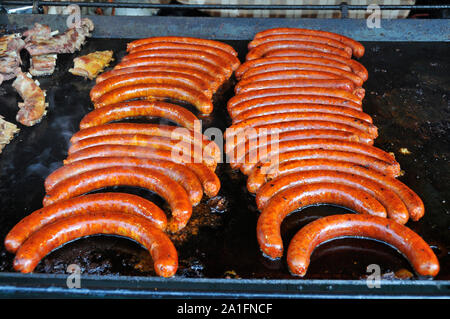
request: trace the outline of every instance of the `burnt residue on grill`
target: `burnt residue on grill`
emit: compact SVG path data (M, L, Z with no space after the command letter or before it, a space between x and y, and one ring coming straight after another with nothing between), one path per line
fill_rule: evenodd
M389 152L394 153L404 172L400 179L420 195L426 206L426 216L418 222L408 222L408 226L417 232L433 247L441 264L441 272L435 279L450 279L450 272L448 268L450 240L448 232L450 226L449 191L450 173L449 164L449 102L450 82L449 47L444 43L378 43L365 43L367 54L360 60L369 70L369 79L365 84L364 110L372 116L379 130L376 145ZM9 230L22 218L42 206L45 177L61 165L69 147L69 139L77 131L81 118L93 108L88 93L95 82L68 73L75 57L99 50L115 50L115 63L125 55L126 41L117 39L89 39L81 51L72 55L63 54L58 56L56 71L52 76L37 78L46 91L49 104L48 113L39 124L29 128L20 126L21 132L3 151L0 157L0 199L1 203L0 224L0 237L2 241ZM219 164L217 171L223 187L216 198L206 198L195 208L188 226L178 233L170 235L179 253L179 269L176 276L200 278L273 278L282 279L297 278L290 275L284 257L277 261L266 259L260 251L256 239L256 222L259 214L255 204L254 196L247 192L245 177L238 171L232 170L228 164ZM71 242L48 255L36 268L36 273L66 273L67 265L78 264L84 274L146 276L155 276L152 261L147 251L133 241L115 236L93 236ZM306 278L315 279L360 279L368 276L367 265L379 264L383 278L417 279L406 259L391 247L377 241L348 238L326 242L314 252ZM307 208L289 215L281 226L285 248L293 236L302 226L322 216L347 212L344 208L322 205ZM223 131L232 124L226 109L226 101L233 96L234 78L215 95L215 108L212 116L202 117L203 128L216 127ZM1 115L15 123L18 97L8 80L0 88ZM117 187L100 191L126 191L146 197L170 212L162 199L148 191L129 187ZM1 244L0 253L0 271L11 272L13 255L6 252ZM240 60L245 61L247 41L229 41L238 51Z

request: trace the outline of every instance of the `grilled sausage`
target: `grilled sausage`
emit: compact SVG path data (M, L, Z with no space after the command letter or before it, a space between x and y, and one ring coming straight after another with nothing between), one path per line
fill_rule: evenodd
M352 49L353 55L357 57L363 57L365 50L364 46L360 43L348 37L338 34L326 31L318 30L314 30L298 28L274 28L259 32L255 35L254 40L259 39L263 37L285 34L300 34L307 35L324 37L336 40L341 42Z
M203 114L210 114L213 109L213 105L211 101L204 93L199 90L193 90L188 87L179 85L157 84L136 84L115 89L106 93L96 100L94 104L95 109L108 105L139 98L150 98L158 100L169 99L183 101L192 104Z
M69 156L64 162L65 166L86 159L97 157L132 157L162 160L171 160L172 151L160 150L149 147L122 145L101 145L88 148ZM179 162L175 160L174 162L184 165L193 171L197 176L201 182L205 194L210 197L216 196L219 191L221 186L220 181L214 171L216 166L209 167L201 163L194 163L194 158L185 159L181 158ZM54 175L51 179L47 179L46 182L52 188L58 181L58 175Z
M247 61L240 65L238 69L236 70L235 75L238 80L249 70L255 67L265 65L277 63L286 63L284 62L292 63L296 63L320 65L325 66L331 67L339 69L346 71L352 71L352 69L347 65L338 61L324 58L317 57L301 56L276 56L274 57L266 57L258 59Z
M353 162L332 160L329 156L325 158L288 160L288 161L281 162L266 170L266 176L263 182L271 180L283 175L305 170L314 169L331 169L337 171L341 171L367 178L380 183L397 194L405 204L412 220L416 221L423 217L425 211L423 203L419 196L402 182L394 178L379 171L373 169L356 160ZM250 181L250 176L248 181Z
M361 106L350 101L344 99L333 97L322 96L314 95L287 95L271 96L262 98L258 98L246 101L238 104L233 107L228 109L231 118L235 118L239 114L245 111L259 107L290 103L289 104L295 103L299 104L320 104L338 106L344 107L348 107L358 111L362 111Z
M344 90L332 88L308 87L297 87L291 86L291 87L260 89L254 90L236 95L228 101L228 108L233 108L234 106L249 100L274 96L285 95L307 95L318 96L333 97L342 99L350 101L360 106L363 104L360 98L349 92Z
M136 40L131 42L127 44L127 51L130 52L137 49L139 46L146 45L150 43L160 42L175 43L185 43L191 45L200 45L207 46L222 50L227 52L232 55L237 56L237 52L233 48L233 47L227 44L217 41L212 40L189 37L165 36L163 37L154 37L143 39Z
M192 144L196 148L201 149L206 155L214 158L218 162L222 161L221 151L217 144L210 140L204 135L198 131L197 132L184 128L173 126L158 124L117 123L111 123L80 130L71 137L70 141L73 145L85 139L90 138L110 135L123 134L127 135L132 134L140 134L145 135L166 137L176 140L181 140Z
M162 72L179 74L179 73L192 76L196 78L201 81L208 83L212 91L215 92L221 84L219 80L218 80L210 74L200 70L193 68L181 67L177 67L169 65L159 64L161 65L149 65L145 66L129 67L117 69L113 69L109 71L103 73L96 77L96 83L97 85L106 80L112 77L134 73L149 72Z
M45 226L30 236L19 249L13 263L14 270L26 273L32 272L42 258L58 247L66 243L81 237L98 234L107 234L118 235L130 238L138 242L142 245L149 251L154 262L154 267L157 275L165 277L170 277L175 274L178 266L178 260L177 251L167 235L162 231L154 226L149 220L143 217L126 213L114 212L97 212L64 218L55 222Z
M242 122L244 120L260 116L275 114L281 114L297 112L315 112L335 114L339 114L355 118L364 121L371 123L373 122L371 117L366 113L351 108L338 106L319 104L285 103L287 104L279 104L259 107L248 110L243 112L239 114L233 118L233 124Z
M366 178L362 176L340 171L334 171L332 166L327 169L315 169L296 172L281 176L270 181L263 185L258 191L256 195L256 201L260 210L263 210L272 197L286 189L295 186L318 183L335 183L350 186L366 192L373 196L376 199L385 207L387 213L387 217L392 219L399 223L404 224L408 221L409 216L408 211L404 203L393 191L376 181Z
M116 211L143 216L150 221L158 228L164 230L167 223L167 219L165 213L157 206L153 203L139 196L123 193L100 193L96 194L89 194L65 200L45 207L37 210L24 218L11 229L7 235L4 242L6 250L15 254L17 250L29 236L46 225L70 216L76 216L88 213L99 212L107 212Z
M342 57L342 56L315 51L302 50L294 49L280 49L269 52L265 56L265 58L274 57L310 57L323 58L336 61L347 65L351 68L353 72L365 81L367 81L368 77L368 72L366 68L362 64L355 60Z
M164 84L185 86L195 90L200 89L207 97L212 98L213 92L207 82L200 80L193 76L187 74L161 71L163 72L138 72L125 74L121 75L113 76L97 84L91 89L90 94L91 100L94 102L104 94L121 87L138 84Z
M381 241L393 246L405 256L419 275L426 276L436 276L440 269L438 260L434 253L427 243L416 233L407 227L391 220L374 216L349 214L334 215L321 218L310 223L297 232L291 241L288 248L287 255L287 261L290 271L293 275L304 276L309 265L311 255L316 247L324 242L344 236L348 236L369 238Z
M282 34L278 35L272 35L251 40L248 45L248 49L252 49L260 45L271 42L286 41L292 41L311 42L324 44L346 51L351 57L352 53L352 49L348 46L337 40L331 39L332 38L323 37L315 35L293 34Z
M46 187L46 190L49 194L59 184L54 181L62 182L67 179L92 170L118 166L147 168L158 172L166 176L179 183L185 190L190 198L191 204L195 206L201 201L203 192L202 186L196 174L185 166L168 160L148 159L132 157L99 157L82 160L63 166L52 173L46 180L46 185L53 185L53 187Z
M350 92L355 92L354 84L350 80L344 79L327 80L321 79L290 79L288 80L270 80L260 81L249 83L242 85L239 82L235 87L235 93L238 94L246 93L251 91L265 89L271 89L293 87L309 87L328 88L332 88L344 90Z
M264 43L250 50L246 56L246 60L252 60L260 58L266 56L264 55L273 50L282 49L299 49L315 51L330 53L344 57L349 58L351 57L351 53L331 46L326 44L304 41L292 41L287 40L283 41L270 42Z
M268 146L266 152L262 152L259 147L254 149L243 157L237 160L237 164L241 169L244 174L248 174L255 165L259 162L263 162L276 151L278 154L290 151L306 149L324 149L329 150L354 152L365 155L374 157L382 161L386 162L386 164L391 166L392 171L394 171L398 174L400 170L399 164L393 157L393 156L378 148L365 144L332 139L311 139L307 140L292 140L278 143L274 149ZM255 160L249 161L253 156Z
M292 71L318 71L331 73L336 75L340 78L348 79L353 82L356 87L361 87L364 82L359 76L354 73L336 68L320 65L304 63L283 62L281 63L276 63L258 66L248 70L248 71L243 74L242 79L243 80L253 77L257 75L264 74L269 72Z
M179 125L192 130L196 130L196 121L199 121L197 117L191 112L185 108L177 105L160 101L155 101L135 100L137 101L124 102L108 105L94 110L85 115L80 124L80 129L84 129L132 117L139 117L143 116L154 117L160 117L171 121Z
M182 158L188 158L186 159L194 158L194 163L204 163L209 166L218 164L215 158L211 157L207 154L203 154L201 147L195 146L190 143L167 137L146 135L142 134L111 134L113 135L98 136L84 139L70 146L68 153L71 155L80 151L94 146L103 145L126 145L143 146L167 150L171 151L172 154L170 159L175 160Z
M302 120L320 120L333 122L348 125L360 131L360 132L355 131L354 134L366 138L376 138L378 135L377 127L371 123L352 117L345 115L328 113L316 112L288 112L290 113L272 114L259 116L247 119L234 124L229 128L237 132L240 130L265 124L278 123L289 121ZM361 132L366 134L357 134Z
M295 210L303 208L310 205L325 204L329 204L336 205L348 208L358 213L386 217L386 212L384 207L371 195L366 192L349 186L333 183L315 183L293 187L285 190L272 197L258 218L257 227L257 238L260 248L265 255L273 259L280 258L283 253L283 244L280 231L280 227L282 222L286 216Z
M354 152L334 150L326 150L318 148L306 149L301 150L284 152L275 154L269 157L263 162L258 163L250 172L247 181L247 189L254 194L261 186L272 178L276 178L276 171L280 175L283 173L282 168L285 162L287 167L289 162L294 162L299 163L297 167L300 171L302 166L300 163L306 163L303 165L308 166L308 161L319 160L326 160L344 162L349 164L356 173L358 166L367 172L363 176L369 177L372 171L374 177L377 172L381 175L385 175L392 180L397 174L397 170L394 170L392 165L385 162L374 157ZM407 198L413 203L408 209L420 206L419 202L406 190L400 190L404 194L402 199ZM397 188L402 189L398 184ZM392 182L388 184L394 184Z
M171 232L175 232L183 228L187 223L192 213L192 206L188 195L182 186L170 178L162 174L155 170L137 167L116 166L89 171L69 178L56 185L44 198L43 205L47 206L62 200L75 197L101 188L116 186L132 186L145 188L156 193L163 198L171 206L172 216L168 226Z
M199 59L219 67L221 72L225 78L229 78L233 71L232 67L227 62L227 61L218 56L212 54L205 51L191 50L181 49L157 49L153 50L148 50L131 53L123 57L121 62L131 61L130 60L142 58L156 58L160 57L171 58L180 58Z
M221 49L216 48L211 46L200 45L196 44L196 45L184 43L164 42L152 42L147 44L138 46L130 50L130 54L143 51L151 50L166 49L189 50L195 50L209 53L217 56L222 58L229 65L235 70L239 67L240 63L239 59L235 55Z

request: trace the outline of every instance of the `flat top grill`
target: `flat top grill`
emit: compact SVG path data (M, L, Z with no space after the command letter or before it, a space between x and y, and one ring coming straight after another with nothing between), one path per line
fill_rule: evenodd
M258 215L254 199L246 190L244 175L231 170L228 164L221 164L217 171L223 185L218 198L203 201L194 211L193 216L186 229L172 238L179 253L179 269L175 278L168 280L142 277L155 276L148 253L136 243L119 237L99 236L81 239L64 246L47 256L38 266L33 275L11 274L13 256L0 247L0 282L9 283L17 289L20 285L33 286L44 278L61 278L52 274L66 274L67 265L75 263L80 266L84 274L92 275L104 286L112 279L117 284L129 285L128 276L142 280L152 287L166 283L175 291L188 289L185 282L191 278L201 284L218 282L248 293L252 286L236 288L234 278L243 283L265 283L270 295L283 288L271 285L281 280L287 280L284 284L306 285L313 281L316 285L342 280L357 287L368 274L366 267L371 264L380 264L384 279L394 279L393 273L401 269L413 270L405 259L391 247L375 241L350 238L336 240L323 244L315 251L306 277L302 279L289 275L285 257L278 261L271 261L262 256L256 240L256 222ZM449 194L450 170L448 163L450 156L450 141L449 100L450 48L446 42L363 42L367 50L361 61L369 71L369 79L365 84L366 96L363 102L363 110L371 116L380 133L374 144L385 151L393 152L405 173L400 179L423 198L427 214L418 222L409 222L407 226L420 234L432 247L441 262L441 271L434 281L426 281L426 285L437 284L441 290L442 282L450 280L449 258L450 238L448 231L450 224ZM52 76L38 78L42 88L47 90L48 112L40 124L30 128L22 127L18 136L0 154L0 238L4 238L8 231L22 218L42 206L44 178L61 165L69 147L69 139L77 131L81 118L92 109L88 92L95 82L71 75L67 71L73 64L74 57L98 50L114 50L115 60L112 66L124 56L128 39L111 39L91 38L79 53L59 55L56 70ZM290 215L281 226L285 245L302 226L321 216L349 212L344 208L328 206L314 206ZM234 79L216 95L213 115L202 118L204 128L215 127L225 130L232 123L226 111L226 103L233 94ZM9 80L0 87L1 114L8 120L15 123L18 99ZM237 50L240 60L244 62L248 40L224 40ZM164 206L160 198L144 190L121 187L113 190L131 192L148 198ZM424 284L422 278L414 277L406 282L414 289ZM211 295L223 288L213 285L206 289ZM399 151L405 147L412 153L406 156ZM195 113L195 109L185 106Z

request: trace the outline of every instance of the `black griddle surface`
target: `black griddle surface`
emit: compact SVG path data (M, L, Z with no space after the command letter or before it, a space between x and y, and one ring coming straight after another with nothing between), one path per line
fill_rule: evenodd
M400 179L420 195L425 204L427 214L418 222L408 222L408 226L418 233L432 246L441 264L441 271L436 279L450 280L449 260L450 236L449 182L450 134L449 135L450 49L446 43L411 43L375 42L366 44L366 55L360 60L369 70L369 79L365 84L366 96L363 102L364 110L372 116L380 132L375 144L387 152L393 152L405 173ZM73 64L73 58L98 50L114 49L116 62L125 54L126 41L118 39L89 39L80 53L58 55L56 72L50 77L37 77L46 93L49 106L48 113L41 123L30 128L19 125L21 131L0 155L0 237L2 241L10 229L22 218L42 206L45 177L61 165L67 154L70 137L77 131L81 118L92 109L88 92L95 82L71 75L68 70ZM256 239L256 223L258 215L253 198L246 190L244 175L230 169L228 164L220 164L217 171L223 187L216 199L205 199L194 210L192 218L185 230L172 238L179 252L179 269L176 276L202 278L248 278L285 279L294 278L288 272L285 257L278 261L271 261L261 255ZM135 242L115 236L95 236L71 242L48 255L35 269L35 273L66 273L67 265L78 264L84 274L147 276L155 276L151 260L147 252ZM367 265L379 264L384 277L393 279L394 273L404 269L413 272L406 259L392 248L377 241L345 238L325 243L314 252L306 279L359 279L368 276ZM328 206L314 206L289 215L281 227L285 245L303 225L321 216L349 212L344 208ZM203 128L216 127L223 131L231 122L226 111L226 101L233 96L234 79L215 96L215 111L211 116L203 118ZM0 114L14 124L19 98L8 80L0 88ZM13 272L12 265L13 256L0 246L0 272ZM124 187L103 191L128 191L148 198L165 208L164 201L147 191ZM247 41L228 41L238 52L242 62L245 58ZM408 149L412 153L406 156L400 152L401 147Z

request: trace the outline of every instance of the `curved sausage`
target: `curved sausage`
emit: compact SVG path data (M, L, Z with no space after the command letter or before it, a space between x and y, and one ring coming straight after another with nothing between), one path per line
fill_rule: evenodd
M248 47L250 50L260 45L271 42L286 41L292 41L311 42L323 44L337 48L347 52L351 57L352 53L352 49L348 46L337 40L331 39L332 38L323 37L315 35L293 34L280 34L278 35L272 35L255 39L249 42Z
M195 90L200 89L207 97L212 98L213 93L209 86L209 84L204 81L200 80L193 76L187 74L170 72L136 72L134 73L129 73L121 75L113 76L97 84L91 89L90 94L91 99L94 103L104 94L118 88L131 85L140 84L164 84L185 86Z
M172 214L168 227L173 233L181 229L186 225L192 214L192 206L188 195L182 186L170 178L152 169L133 167L115 166L86 172L69 178L56 185L44 198L43 205L47 206L62 200L75 197L102 188L116 186L132 186L145 188L156 193L163 198L164 198L171 208Z
M204 51L180 49L157 49L153 50L148 50L131 53L123 57L121 62L131 61L130 60L142 58L156 58L160 57L173 58L180 58L199 59L219 67L222 73L226 78L230 77L233 71L232 67L225 60L220 57Z
M222 161L221 151L217 144L209 139L199 131L195 132L191 130L174 126L159 124L120 123L111 123L80 130L71 137L70 142L74 144L86 139L100 136L122 134L128 135L131 134L138 134L154 136L159 136L187 142L193 144L196 148L200 147L206 155L214 158L218 162Z
M201 81L209 84L211 91L215 92L221 84L217 79L210 74L200 70L194 68L182 67L177 67L169 65L159 65L149 65L145 66L129 67L118 69L113 69L103 73L96 77L96 84L99 84L104 81L112 77L134 73L147 72L162 72L179 74L179 73L194 77Z
M334 150L314 149L302 149L304 150L291 151L274 154L262 163L258 163L250 172L247 181L247 189L254 194L264 183L277 176L276 173L280 175L283 173L282 168L290 163L297 163L299 171L303 165L308 165L309 161L322 161L329 160L335 162L337 161L347 163L356 172L358 167L367 172L363 176L369 177L373 171L373 177L377 173L391 179L397 175L397 171L392 168L393 166L374 157L354 152ZM401 190L403 196L397 192L402 199L406 198L413 204L408 206L409 211L413 207L420 207L419 201L415 199L413 195L406 190ZM293 167L291 170L296 171ZM400 190L402 188L397 185Z
M249 70L242 75L242 80L258 75L263 74L270 72L276 72L292 70L301 71L319 71L331 73L336 75L340 78L344 78L349 80L353 82L356 87L361 87L364 82L361 78L354 73L336 68L321 65L317 65L305 63L281 62L283 63L276 63L263 65L255 67Z
M37 210L24 218L11 229L7 235L4 242L6 250L14 254L30 235L43 227L60 219L72 216L77 216L88 213L99 212L107 212L118 211L129 214L140 215L152 222L154 226L163 230L166 228L167 220L165 213L157 206L153 203L139 196L123 193L97 193L71 198Z
M200 59L176 58L154 57L149 57L147 58L137 58L129 61L121 62L115 66L115 69L129 68L132 67L153 66L162 67L162 66L194 69L201 72L209 74L215 78L217 82L222 83L226 80L225 76L222 73L220 67L207 62Z
M171 160L172 151L160 150L149 147L122 145L100 145L85 149L70 156L64 161L64 165L70 165L71 163L75 163L84 159L108 157L132 157L152 159L163 160ZM187 159L181 157L180 161L173 160L173 162L184 165L194 172L202 184L204 192L207 196L212 197L217 195L221 187L220 180L214 172L215 166L209 167L202 163L194 163L194 159L192 157ZM47 181L46 182L50 187L59 182L57 174Z
M222 58L229 65L235 70L239 67L240 63L239 59L235 55L221 49L215 48L215 47L196 44L179 43L171 42L153 42L138 46L130 50L130 54L143 51L151 50L166 49L189 50L193 50L206 52L217 56Z
M283 175L310 169L332 169L337 171L341 171L367 178L380 183L397 194L407 207L410 216L412 220L416 221L423 217L425 210L423 202L418 195L402 182L389 175L383 173L368 166L354 158L354 162L334 160L330 157L326 157L310 159L298 159L285 161L266 169L266 175L263 179L263 181L259 186L267 180L268 181ZM250 182L252 174L248 180Z
M358 213L386 217L386 212L384 207L371 195L366 192L349 186L333 183L317 183L292 187L285 190L272 197L260 215L257 222L257 238L260 248L265 255L273 259L280 258L283 253L283 244L280 229L281 224L286 216L292 212L310 205L327 204L342 206L352 210Z
M158 172L168 177L177 182L184 188L188 195L193 206L197 205L201 201L203 192L202 185L195 173L185 166L168 160L148 159L132 157L98 157L81 160L61 167L48 176L45 182L47 193L51 193L54 188L61 182L67 179L92 170L118 166L147 168ZM48 185L54 185L49 188Z
M317 57L301 56L276 56L272 57L266 57L253 60L247 61L240 65L238 69L234 72L237 79L241 79L244 74L249 70L255 67L265 65L277 63L286 63L284 62L292 63L296 63L320 65L325 66L331 67L339 69L346 71L352 71L352 69L347 65L338 61L324 58Z
M353 131L354 134L367 139L375 139L378 135L378 131L376 126L371 123L361 120L357 118L339 114L315 112L291 112L287 113L283 113L264 115L251 118L233 124L230 128L236 132L237 135L240 130L265 124L278 123L289 121L304 120L315 120L328 121L347 125L353 127L359 131Z
M259 89L244 93L239 94L232 97L228 102L227 107L232 109L234 106L249 100L260 98L283 95L307 95L318 96L333 97L342 99L350 101L359 106L361 106L362 102L360 98L349 92L344 90L332 88L310 87L293 87L273 88L263 89Z
M233 48L233 47L229 45L222 42L212 40L189 37L167 36L161 37L154 37L136 40L131 42L127 44L127 52L131 52L136 49L140 46L149 44L150 43L160 42L177 43L185 43L191 45L202 45L211 47L225 51L232 55L237 56L237 52Z
M67 154L71 155L84 149L100 145L128 145L152 147L171 151L172 153L171 159L176 160L181 157L184 158L189 158L193 157L196 163L204 163L209 166L218 164L215 158L211 157L207 154L203 154L201 147L197 147L191 143L167 137L146 135L142 134L111 134L113 135L98 136L84 139L70 146Z
M160 117L171 121L183 127L193 130L197 130L196 125L196 120L199 124L199 119L191 112L185 108L178 105L159 101L136 100L136 101L123 102L105 106L101 108L95 109L84 116L80 123L80 129L85 129L115 121L133 117L140 117L144 116L149 117Z
M228 109L231 118L235 118L239 114L245 111L259 107L266 106L290 103L313 104L320 104L338 106L351 108L358 111L362 110L361 106L350 101L344 99L333 97L322 96L314 95L297 95L294 94L290 95L286 95L272 96L261 98L257 98L240 103Z
M355 91L353 82L349 80L343 79L328 80L320 79L290 79L288 80L267 80L249 83L242 85L239 82L235 87L235 93L238 94L244 93L256 90L267 89L271 89L293 87L309 87L328 88L332 88L344 90L349 92L353 92Z
M178 258L177 251L167 235L145 218L140 216L125 213L115 212L98 212L64 218L53 223L45 226L30 236L19 249L13 263L14 270L26 273L32 272L42 258L58 247L73 240L86 236L100 234L108 234L128 237L138 242L142 245L150 252L156 273L160 276L167 277L171 277L176 273L178 265Z
M151 98L159 100L164 99L169 99L182 101L194 105L202 114L210 114L213 109L213 105L211 101L204 93L199 90L193 90L188 87L179 85L159 84L137 84L118 88L108 92L95 101L94 106L96 108L104 107L104 106L139 98Z
M307 140L294 140L281 142L272 149L270 144L266 148L264 153L260 146L252 150L243 157L237 160L237 164L241 169L244 174L248 174L255 165L259 162L263 162L275 152L278 154L290 151L306 149L321 149L353 152L374 157L382 161L391 166L392 171L394 171L398 174L400 170L398 162L394 159L392 155L376 147L365 144L345 141L332 139L311 139Z
M353 56L360 57L364 56L365 49L363 45L357 41L348 37L335 33L326 31L318 30L314 30L299 28L274 28L259 32L255 35L254 39L258 39L269 36L287 34L300 34L307 35L324 37L336 40L341 42L352 49Z
M284 104L280 104L257 107L244 112L240 113L235 117L233 119L233 124L242 122L244 120L260 116L275 114L283 114L297 112L315 112L335 114L339 114L355 118L369 123L373 122L371 117L366 113L347 107L319 104L286 103Z
M316 247L324 242L341 237L346 236L369 238L384 242L394 247L404 255L409 261L418 274L424 276L436 276L440 269L438 260L434 253L427 243L416 233L407 227L391 220L374 216L349 214L344 214L340 215L334 215L321 218L310 223L297 232L290 242L287 253L287 261L290 271L293 275L304 276L309 265L311 255Z
M265 56L265 58L272 57L311 57L322 58L331 60L339 62L347 65L351 68L353 72L365 81L367 81L368 77L368 72L366 68L362 64L355 60L343 57L338 55L321 52L295 49L280 49L269 52Z
M262 186L258 191L256 195L256 201L259 209L262 210L272 198L282 191L295 186L318 183L333 183L350 186L368 193L381 203L386 208L387 217L392 219L399 223L404 224L408 221L409 217L408 211L404 203L395 193L378 182L359 175L354 175L350 173L339 171L335 171L333 167L329 167L329 169L320 169L318 168L310 170L299 171L284 175L277 178L273 179Z
M325 44L318 43L306 41L292 41L287 40L283 41L270 42L264 43L250 50L246 56L246 60L252 60L263 57L269 52L273 50L280 49L289 49L287 48L295 49L299 49L315 51L330 53L344 57L349 58L351 57L351 53L329 45Z

